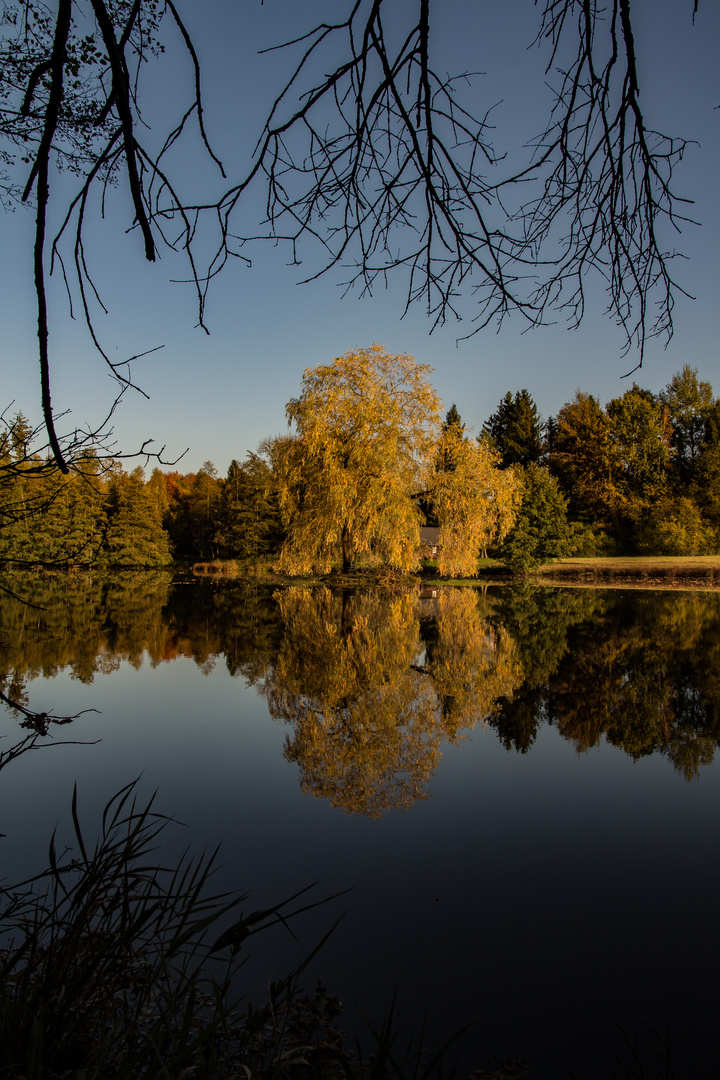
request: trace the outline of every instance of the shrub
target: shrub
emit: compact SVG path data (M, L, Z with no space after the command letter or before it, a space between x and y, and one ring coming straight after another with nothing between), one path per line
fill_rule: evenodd
M713 554L717 549L717 538L714 532L703 520L701 512L693 500L687 497L661 500L641 524L638 539L638 548L641 553L657 555L692 555Z

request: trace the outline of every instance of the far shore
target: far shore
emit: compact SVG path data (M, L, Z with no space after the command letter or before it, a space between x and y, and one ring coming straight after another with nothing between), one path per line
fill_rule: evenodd
M720 555L703 556L637 556L562 558L543 564L524 579L513 577L508 567L498 560L488 558L478 560L478 574L472 578L443 578L437 575L436 564L427 561L419 574L402 574L391 570L360 567L352 573L333 572L296 578L274 571L270 563L250 566L222 562L194 564L192 574L201 577L264 577L267 581L353 585L396 585L402 582L421 581L425 584L442 585L460 584L475 585L526 580L532 583L594 587L617 587L691 589L720 589Z
M684 589L691 588L720 589L720 555L701 556L628 556L597 558L562 558L541 566L535 576L545 583L583 585L594 587L625 585L634 587Z
M0 564L0 572L31 573L164 572L179 575L187 584L193 580L250 579L257 585L318 584L343 587L406 587L411 584L439 586L465 585L473 587L524 582L540 585L604 588L641 588L679 590L693 589L720 590L720 555L700 556L636 556L559 558L543 564L524 577L514 576L505 564L493 558L479 559L477 574L471 578L444 578L438 575L436 562L426 561L419 573L404 573L387 568L362 567L346 574L337 570L300 577L288 575L275 569L272 559L251 561L231 560L214 560L210 562L178 563L161 566L99 566L95 564L65 566L41 564L21 565L9 563Z

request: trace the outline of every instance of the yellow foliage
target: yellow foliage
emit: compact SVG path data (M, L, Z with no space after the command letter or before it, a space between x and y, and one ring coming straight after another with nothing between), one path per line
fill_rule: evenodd
M512 641L504 631L497 632L480 613L476 594L454 590L441 594L437 641L425 647L420 635L420 614L414 590L401 595L334 593L327 589L290 588L276 596L285 624L285 634L273 672L266 678L265 691L272 716L293 723L293 734L286 742L285 756L300 765L302 789L310 795L324 797L347 812L376 818L389 809L404 809L426 796L426 786L441 758L441 742L488 718L499 695L510 697L522 678Z
M473 576L477 571L477 559L480 552L484 555L491 542L501 542L513 526L522 498L522 481L514 468L503 469L498 468L500 459L486 444L464 438L456 428L450 426L439 439L437 460L441 465L431 479L430 495L441 531L438 571L444 576Z
M405 571L417 567L419 514L410 496L423 489L439 428L441 403L426 377L431 368L406 355L393 355L377 344L304 371L302 395L288 403L286 413L297 434L273 442L271 451L287 538L279 563L284 570L298 574L329 571L334 560L341 558L345 569L350 569L358 555Z
M431 681L412 665L421 650L415 592L397 596L336 594L325 588L314 590L292 588L276 595L285 624L285 634L274 672L265 684L271 715L294 723L294 736L286 742L286 756L301 766L301 787L309 794L325 797L346 811L376 818L389 808L406 808L425 796L423 789L440 759L439 744L443 734Z
M486 720L494 710L497 699L501 697L512 698L514 692L522 683L524 674L513 639L504 627L496 629L481 615L476 594L469 589L443 589L438 599L438 642L428 659L428 666L442 709L444 729L451 738L462 728L470 728Z

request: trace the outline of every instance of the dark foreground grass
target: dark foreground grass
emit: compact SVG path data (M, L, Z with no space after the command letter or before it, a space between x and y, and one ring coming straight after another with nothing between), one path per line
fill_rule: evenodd
M443 1057L453 1039L426 1051L421 1044L403 1052L393 1007L378 1028L367 1022L374 1048L370 1058L351 1048L335 1023L342 1007L321 985L309 996L301 992L301 976L323 942L287 977L270 985L265 1002L251 1003L239 989L243 952L252 936L280 922L290 930L293 917L315 905L301 893L274 907L243 914L244 895L213 894L208 887L216 856L185 857L169 868L157 863L157 841L170 820L153 809L153 803L138 805L135 782L117 793L104 808L99 838L89 850L79 822L75 792L71 803L76 852L57 853L54 834L49 844L49 868L32 879L0 891L0 1077L10 1080L156 1080L291 1078L299 1080L427 1080L441 1075ZM515 1062L497 1071L476 1076L517 1077L525 1070Z

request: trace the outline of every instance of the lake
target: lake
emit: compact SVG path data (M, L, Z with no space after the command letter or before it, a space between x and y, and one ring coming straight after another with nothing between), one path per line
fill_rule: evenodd
M653 1056L670 1039L675 1078L715 1075L720 984L717 922L720 900L720 592L524 587L357 590L174 580L166 573L107 576L14 575L3 580L22 600L0 594L0 688L12 699L60 716L89 711L64 725L52 725L42 746L11 761L0 775L0 826L5 884L44 868L50 832L70 843L72 784L88 832L95 831L101 807L115 791L142 773L140 789L181 822L167 833L167 855L222 845L216 887L249 891L251 908L273 903L314 882L317 898L351 888L344 897L297 920L296 941L284 932L259 939L244 973L252 993L299 960L343 912L344 917L308 972L342 996L347 1024L362 1024L357 1006L378 1023L395 992L408 1039L427 1013L430 1038L474 1024L456 1043L458 1075L514 1057L531 1065L530 1078L665 1076ZM26 736L17 712L0 713L1 751Z

